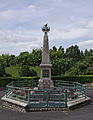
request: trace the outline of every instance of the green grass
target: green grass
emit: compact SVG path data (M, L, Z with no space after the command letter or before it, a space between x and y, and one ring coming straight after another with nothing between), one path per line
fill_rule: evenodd
M8 66L5 70L7 71L5 72L11 75L13 76L11 77L18 77L18 65L9 67ZM40 67L39 66L31 67L30 65L30 69L34 69L37 73L37 76L40 77Z
M30 69L34 69L37 73L37 76L40 77L40 67L39 66L31 67L30 65Z
M6 73L7 73L11 75L13 76L11 77L18 77L18 66L17 65L15 66L8 67L5 69Z

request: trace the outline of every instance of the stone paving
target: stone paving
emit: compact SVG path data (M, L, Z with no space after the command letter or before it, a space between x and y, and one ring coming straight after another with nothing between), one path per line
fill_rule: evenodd
M44 112L34 112L22 113L13 111L3 108L2 109L1 102L1 98L5 93L5 89L1 89L0 87L0 120L44 120L42 119L47 120L93 120L93 102L90 102L92 103L81 108L76 109L72 111L63 111L65 112L61 111L63 112L60 111L56 112L58 111L50 112L48 111ZM87 88L87 94L92 100L93 98L93 88Z

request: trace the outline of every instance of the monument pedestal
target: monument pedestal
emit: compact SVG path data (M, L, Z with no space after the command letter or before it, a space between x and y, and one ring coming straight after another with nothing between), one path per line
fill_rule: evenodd
M39 89L53 89L54 88L53 83L53 81L51 79L51 70L52 64L40 64L41 70L41 75L39 81Z
M53 90L54 89L53 82L52 80L43 80L39 79L39 90L43 90L48 89Z

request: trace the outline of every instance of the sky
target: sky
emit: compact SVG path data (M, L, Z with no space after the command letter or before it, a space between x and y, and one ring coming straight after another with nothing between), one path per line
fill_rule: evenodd
M22 52L26 51L31 52L33 48L34 49L37 48L41 48L43 43L43 37L44 33L42 32L42 28L44 24L48 23L48 24L50 28L50 32L48 33L49 39L49 47L51 48L54 46L58 47L62 45L65 49L73 45L78 45L81 50L89 49L93 49L93 0L0 0L0 54L12 54L19 55L21 51Z

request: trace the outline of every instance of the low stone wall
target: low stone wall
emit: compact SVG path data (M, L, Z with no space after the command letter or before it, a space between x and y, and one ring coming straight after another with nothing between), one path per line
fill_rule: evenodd
M42 111L66 111L78 108L82 106L90 103L91 101L92 100L88 97L84 98L86 97L84 97L77 99L67 102L67 108L57 107L34 107L36 108L32 107L34 108L28 107L27 103L15 100L8 98L7 99L5 95L2 99L2 107L4 107L15 111L24 112L33 112L37 111L35 112Z
M42 111L68 111L70 109L66 108L62 108L58 107L60 108L55 107L51 108L53 107L49 108L50 107L46 108L30 108L26 111L29 112L33 112L37 111L35 112Z
M26 112L26 108L19 105L15 104L11 102L11 103L7 101L2 100L2 107L3 107L16 111L22 112Z

